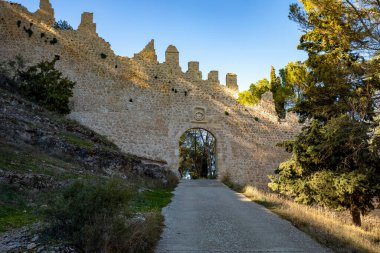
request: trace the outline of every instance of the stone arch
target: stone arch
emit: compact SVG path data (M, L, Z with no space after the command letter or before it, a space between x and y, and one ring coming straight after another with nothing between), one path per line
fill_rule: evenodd
M178 128L172 136L169 135L169 139L175 142L173 153L174 153L172 164L174 168L179 168L179 151L178 142L181 136L187 131L191 129L203 129L207 131L212 134L215 139L216 145L216 160L217 176L219 180L224 176L226 172L226 168L224 167L228 149L229 146L226 138L224 138L222 132L216 128L208 124L196 124L192 123L190 124L186 124Z

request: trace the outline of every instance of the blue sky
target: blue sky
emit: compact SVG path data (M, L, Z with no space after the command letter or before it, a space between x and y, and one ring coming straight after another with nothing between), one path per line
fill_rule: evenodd
M270 68L271 64L277 69L284 67L289 61L304 60L307 54L296 49L301 34L296 24L288 19L289 5L299 0L122 0L50 0L54 7L57 20L67 20L75 29L79 25L81 13L85 11L94 12L94 17L99 35L109 42L116 54L130 57L141 50L151 39L155 39L156 50L160 62L164 61L165 50L169 44L175 45L180 52L180 61L183 71L187 70L187 61L199 61L201 70L205 79L210 70L219 70L219 80L225 84L225 73L230 72L237 73L240 90L247 90L250 84L262 78L269 77ZM31 11L35 11L39 5L39 0L13 0L25 6Z

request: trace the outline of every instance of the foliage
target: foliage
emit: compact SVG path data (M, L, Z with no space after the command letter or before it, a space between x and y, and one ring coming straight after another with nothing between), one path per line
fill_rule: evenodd
M23 28L24 30L28 35L30 38L33 34L33 31L30 26L30 28L26 28L25 25Z
M247 91L240 92L239 95L238 102L242 104L250 105L254 105L258 103L261 99L261 96L266 92L270 90L270 84L268 80L264 78L265 79L260 80L254 84L251 84L250 89Z
M272 181L269 185L272 189L293 197L298 202L306 204L316 203L339 210L349 209L353 212L360 211L363 215L374 208L373 200L380 193L378 161L380 161L376 152L371 152L367 138L368 126L351 120L346 115L332 119L322 126L316 119L298 135L295 140L285 142L281 144L288 150L293 152L292 159L281 164L277 172L277 177L271 177Z
M162 220L160 213L160 208L167 204L172 194L166 190L156 189L151 193L143 193L139 194L129 186L121 179L96 179L88 180L78 180L52 199L47 207L43 211L46 220L52 223L51 234L56 238L67 240L85 252L150 252L160 235ZM136 211L142 211L146 213L132 214ZM136 200L133 200L133 195L138 196Z
M182 177L187 176L187 173L189 173L192 179L203 178L216 178L216 141L213 135L207 131L203 129L191 129L185 132L180 138L179 144L180 148L180 161L179 172Z
M57 235L62 236L71 241L76 245L88 252L101 251L108 247L112 247L108 244L119 236L118 232L127 228L122 226L123 220L130 216L128 208L128 202L131 196L130 189L124 185L121 181L113 180L106 183L82 181L77 181L71 186L64 191L62 195L57 195L50 204L48 209L44 210L47 220L53 223L53 229Z
M73 30L73 27L65 20L60 20L56 22L55 22L53 26L53 28L60 30Z
M83 148L90 149L90 150L95 148L95 143L90 140L82 138L81 138L75 134L68 132L63 134L62 133L63 138L70 143L78 147Z
M54 38L50 40L50 44L53 45L57 43L58 43L58 42L57 38Z
M258 101L252 95L250 91L248 89L247 91L243 91L238 94L238 96L239 96L237 100L240 104L249 105L253 105L257 104Z
M143 212L158 211L169 204L173 195L172 191L174 187L169 187L171 188L160 188L148 189L144 191L137 195L136 196L132 201L132 210L138 212Z
M298 22L304 30L299 47L309 53L305 64L307 71L296 70L300 73L297 82L301 94L295 102L294 110L305 119L310 119L310 123L294 140L286 141L281 145L294 154L291 159L281 164L276 172L278 176L271 176L270 188L292 197L297 201L308 204L314 203L335 208L339 210L350 209L354 224L360 225L360 213L364 215L374 208L373 203L380 194L380 175L378 142L379 136L373 131L379 123L374 120L374 102L372 98L376 90L380 89L380 82L378 73L379 61L377 57L373 57L374 48L379 49L377 29L371 25L373 15L380 16L380 5L378 1L357 1L323 0L302 0L304 11L299 5L291 5L290 17Z
M238 102L242 104L249 105L254 105L258 103L261 99L261 97L264 93L269 91L272 92L275 104L275 108L279 118L285 118L287 110L291 109L294 100L300 97L300 92L298 84L299 80L305 77L306 73L300 71L305 69L300 62L295 63L291 62L285 68L280 70L278 76L273 66L271 67L270 76L270 81L264 78L256 83L251 85L249 91L244 91L239 94ZM303 77L298 75L303 74Z
M36 221L37 217L32 211L31 208L27 207L26 202L25 194L19 194L17 188L1 183L0 184L0 233L4 232L10 229L16 228L31 224Z
M49 110L62 114L66 114L70 112L69 105L69 99L73 94L72 90L75 84L75 83L66 78L62 77L62 73L55 68L56 59L52 61L43 61L24 70L18 70L19 89L20 93L32 101Z

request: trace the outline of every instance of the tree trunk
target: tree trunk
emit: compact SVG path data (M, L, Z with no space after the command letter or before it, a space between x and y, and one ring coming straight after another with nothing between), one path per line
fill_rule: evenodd
M361 221L360 210L354 205L355 206L351 206L350 211L351 212L352 220L355 226L356 226L360 227L361 225Z

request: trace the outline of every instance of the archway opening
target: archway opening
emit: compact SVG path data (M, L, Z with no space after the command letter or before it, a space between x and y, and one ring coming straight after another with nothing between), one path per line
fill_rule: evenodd
M217 177L216 158L216 140L213 134L206 130L201 128L193 128L188 130L180 137L179 144L179 171L181 178L186 179L197 179L201 178L214 179Z

